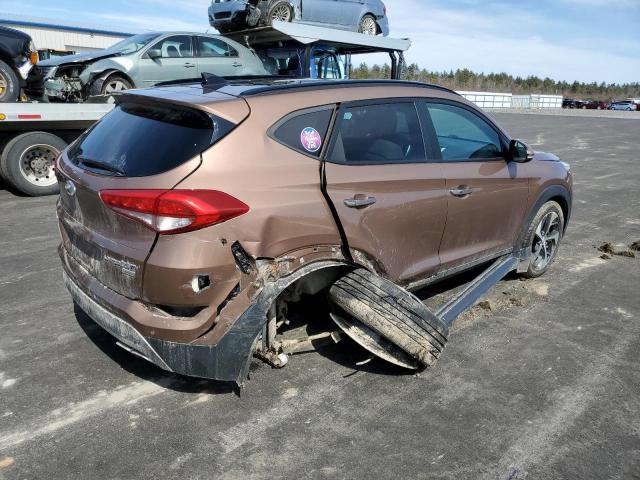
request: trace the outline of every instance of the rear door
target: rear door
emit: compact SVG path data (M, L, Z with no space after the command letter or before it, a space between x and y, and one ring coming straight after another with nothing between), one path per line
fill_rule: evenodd
M326 171L327 192L336 209L350 248L359 250L388 275L391 280L402 283L436 272L440 264L438 250L446 219L447 197L441 165L430 161L434 153L431 145L425 145L415 103L410 99L386 99L382 101L343 104L338 112L336 124L327 156Z
M226 42L217 38L201 36L196 36L198 74L205 73L209 73L220 76L235 76L242 75L244 66L239 56L238 51Z
M505 141L498 130L486 119L465 105L453 101L425 102L426 109L422 109L424 123L432 122L444 172L448 197L448 213L446 226L440 247L440 256L443 268L453 267L483 257L511 249L522 220L528 197L528 178L520 172L520 164L507 162L504 157Z
M140 58L138 62L139 76L142 78L144 86L151 86L161 82L177 80L189 79L198 77L197 68L197 64L192 43L192 37L189 35L174 35L165 38L150 47ZM156 50L160 52L161 56L157 58L149 58L148 55L149 50Z
M323 23L336 25L340 24L340 0L302 0L302 21L310 23Z
M63 245L73 260L100 283L124 296L135 299L141 295L142 281L144 263L156 239L156 233L139 222L107 208L99 195L106 190L140 190L151 189L170 190L200 165L200 153L211 145L214 131L213 123L208 115L198 111L170 106L134 102L120 104L91 129L80 137L76 143L63 154L57 174L61 191L58 209Z

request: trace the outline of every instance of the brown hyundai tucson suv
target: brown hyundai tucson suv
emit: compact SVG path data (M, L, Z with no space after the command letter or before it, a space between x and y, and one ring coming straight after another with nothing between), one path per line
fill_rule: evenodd
M309 295L327 294L338 303L348 291L372 284L364 298L392 312L414 300L410 292L428 284L510 254L518 259L518 271L531 278L543 274L555 256L571 212L572 181L568 166L552 154L533 152L510 136L482 111L451 90L436 86L404 81L274 81L263 80L173 85L121 94L114 109L76 141L59 157L57 172L61 192L57 208L62 241L59 252L64 268L64 280L76 304L115 338L122 347L168 371L205 378L240 382L246 374L250 358L265 338L269 318L283 313L282 305ZM440 353L445 340L446 327L434 317L423 328ZM423 364L430 364L423 351L405 350ZM407 296L388 294L388 284Z

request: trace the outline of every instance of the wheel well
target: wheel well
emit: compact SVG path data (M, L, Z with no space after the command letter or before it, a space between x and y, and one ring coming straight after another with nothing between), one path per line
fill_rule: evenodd
M371 12L367 12L362 15L361 19L368 15L372 17L373 17L374 21L375 21L377 34L381 34L381 30L380 25L379 25L377 16L373 13Z
M135 82L125 73L119 70L114 69L110 70L106 70L100 73L95 75L92 81L92 83L102 78L105 82L110 76L116 75L122 77L128 81L134 88L136 87Z
M565 218L565 224L564 228L566 229L567 225L568 222L567 222L569 214L569 206L568 206L566 198L562 196L555 196L551 198L550 197L549 201L554 201L559 204L562 210L564 218Z

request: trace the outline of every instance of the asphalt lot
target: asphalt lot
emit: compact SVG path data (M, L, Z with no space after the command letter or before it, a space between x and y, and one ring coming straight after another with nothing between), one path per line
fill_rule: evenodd
M607 241L622 247L640 239L640 122L620 119L533 115L495 114L507 129L540 150L553 151L572 164L576 181L574 213L558 259L546 277L529 282L510 277L491 290L488 304L475 307L458 322L443 357L434 367L414 377L375 361L361 368L355 365L365 354L346 342L317 353L295 356L283 371L256 363L240 397L229 386L171 376L118 348L110 337L75 309L62 283L56 251L58 235L54 212L55 198L23 198L0 188L0 479L165 478L335 478L640 479L640 258L614 257L605 261L595 247Z

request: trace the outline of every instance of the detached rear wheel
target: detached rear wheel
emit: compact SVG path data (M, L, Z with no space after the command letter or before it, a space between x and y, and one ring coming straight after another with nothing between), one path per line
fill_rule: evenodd
M367 14L362 17L359 23L358 32L364 34L370 35L374 35L374 36L378 34L378 27L375 19L371 14Z
M549 201L542 206L531 223L527 232L525 245L526 245L531 258L528 269L523 275L528 278L535 278L544 274L548 269L557 254L564 230L564 215L562 209L558 203L554 201Z
M274 21L291 22L293 19L293 12L290 4L288 0L275 0L269 9L267 21L268 21L268 25L272 26Z
M39 196L55 194L59 191L55 173L55 160L67 145L65 141L55 135L44 132L28 132L14 138L6 145L0 159L0 172L8 184L14 188L30 196Z
M18 78L14 71L4 62L0 59L0 103L16 102L19 98L20 91Z

